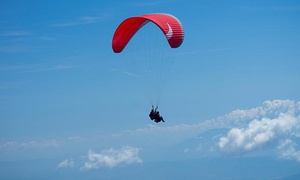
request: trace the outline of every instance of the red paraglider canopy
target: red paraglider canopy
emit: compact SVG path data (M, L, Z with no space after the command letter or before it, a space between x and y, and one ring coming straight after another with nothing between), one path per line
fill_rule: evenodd
M177 48L178 47L182 44L184 36L184 33L183 28L179 20L175 17L169 14L158 13L156 14L147 14L139 16L133 17L131 17L125 20L119 25L114 34L112 42L112 48L115 53L120 53L125 47L137 31L150 21L157 25L162 31L166 37L170 46L173 48Z

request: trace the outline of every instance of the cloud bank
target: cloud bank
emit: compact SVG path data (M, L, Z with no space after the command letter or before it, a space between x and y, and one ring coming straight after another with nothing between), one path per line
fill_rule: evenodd
M271 142L279 140L280 138L288 136L293 131L296 126L297 122L297 118L287 114L282 114L277 118L272 119L264 118L259 120L255 119L249 123L248 127L244 128L233 128L229 131L225 137L221 137L219 142L219 146L222 150L230 152L241 151L250 151L254 150Z
M97 169L103 167L107 167L112 168L122 164L127 164L142 163L142 161L139 157L139 153L140 149L138 148L127 146L125 146L120 149L113 149L113 148L101 151L100 153L97 153L91 150L88 152L87 156L87 160L81 168L81 170Z
M39 150L49 148L74 148L73 145L84 144L92 147L99 142L101 142L101 147L108 148L98 153L92 150L88 151L86 157L80 166L82 170L96 169L105 167L112 168L124 164L139 163L143 162L139 156L140 149L134 147L143 147L146 153L151 153L159 148L166 148L173 147L194 137L204 137L198 145L189 144L180 151L187 153L201 151L203 155L208 154L213 151L215 153L219 152L230 155L251 153L263 149L271 149L278 154L279 158L296 160L300 162L300 150L299 146L300 138L300 102L296 102L289 100L274 100L272 101L266 101L260 106L251 109L241 110L235 110L223 116L193 124L180 124L169 126L150 125L146 127L133 130L129 130L116 134L103 135L92 138L85 138L77 136L69 137L68 139L59 141L55 140L33 141L22 142L12 141L0 143L0 152L3 157L12 157L15 153L28 150ZM120 145L125 147L118 149L113 149L108 147L119 147ZM71 162L67 161L60 165L67 164Z
M236 154L245 153L268 147L278 147L282 158L289 159L295 159L300 162L300 151L296 151L296 144L289 138L297 139L300 128L300 102L295 103L294 101L286 100L276 100L272 101L267 101L263 103L263 106L249 110L240 110L230 114L228 117L232 116L231 121L233 121L240 127L234 127L229 130L226 136L221 137L219 140L218 145L221 151L230 154ZM245 124L249 119L250 121Z

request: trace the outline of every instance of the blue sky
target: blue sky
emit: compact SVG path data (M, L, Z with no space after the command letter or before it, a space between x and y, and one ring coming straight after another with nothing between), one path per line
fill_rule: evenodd
M89 177L93 179L100 178L173 179L174 177L216 179L234 177L238 179L299 177L300 161L300 70L300 2L293 0L260 0L246 1L242 0L186 1L89 1L85 2L63 1L27 1L1 0L0 5L0 165L0 177L5 179L22 177L27 179L56 177L61 179ZM157 12L171 13L180 20L185 30L185 38L181 47L171 52L173 62L162 93L159 108L166 122L157 124L149 120L148 116L151 106L141 85L137 79L131 63L125 62L126 52L116 55L111 48L111 42L114 31L123 20L132 16ZM168 169L166 173L153 175L148 169L154 166ZM258 160L263 161L261 169L257 169L254 162ZM140 170L134 175L121 172L134 172L134 168ZM216 170L216 164L225 171ZM149 77L141 83L147 85ZM182 167L192 167L193 171ZM19 170L19 176L15 172L15 168ZM253 170L247 173L246 167ZM274 169L268 168L271 163ZM174 161L174 169L170 163Z

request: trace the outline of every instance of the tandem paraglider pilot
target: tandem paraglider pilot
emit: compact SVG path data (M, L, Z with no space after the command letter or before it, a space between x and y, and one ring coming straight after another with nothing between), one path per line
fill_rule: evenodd
M154 109L153 105L152 108L149 114L150 119L155 121L157 123L163 121L161 122L165 122L163 118L160 114L158 110L157 111L158 107L158 106Z

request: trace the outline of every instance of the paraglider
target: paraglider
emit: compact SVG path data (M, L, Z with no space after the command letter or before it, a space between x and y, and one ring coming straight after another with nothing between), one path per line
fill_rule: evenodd
M123 50L130 40L135 34L138 31L144 26L148 23L151 22L157 25L161 30L164 34L171 48L176 48L180 46L182 44L184 36L183 28L179 20L175 17L169 14L158 13L156 14L147 14L139 16L133 17L131 17L125 20L119 25L114 34L112 42L112 48L115 53L119 53Z
M143 28L147 23L152 23L158 27L164 35L168 43L171 48L178 48L182 44L184 37L184 33L183 28L180 21L175 17L169 14L161 13L155 13L153 14L146 14L138 16L130 17L124 20L117 28L114 33L112 41L112 48L115 53L121 53L127 45L131 39L135 36L135 34ZM149 115L150 119L156 122L165 122L163 118L159 113L158 109L158 101L155 110L152 101L152 109ZM156 73L154 68L163 69L156 66L155 67L151 67L151 71L153 71L153 74L163 74L160 72ZM159 61L165 61L165 58L160 59L155 57L151 59ZM156 86L158 87L163 83L159 82ZM150 54L156 54L154 53L147 53L146 57ZM158 62L158 66L163 63L162 62ZM138 61L142 61L139 58ZM152 79L152 73L151 76ZM156 53L159 54L161 53Z

